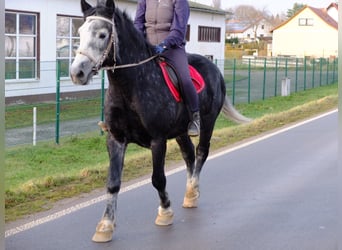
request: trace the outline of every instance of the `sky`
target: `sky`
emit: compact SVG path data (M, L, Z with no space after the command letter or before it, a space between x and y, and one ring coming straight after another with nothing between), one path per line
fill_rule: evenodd
M292 8L295 3L300 3L308 5L313 7L320 8L324 8L328 7L330 3L335 2L334 0L279 0L281 1L273 0L240 0L236 1L232 0L221 0L221 8L224 9L233 8L239 5L250 5L255 7L256 9L261 10L266 9L269 13L274 15L284 13L286 14L287 10ZM212 0L191 0L191 1L209 5L212 5Z

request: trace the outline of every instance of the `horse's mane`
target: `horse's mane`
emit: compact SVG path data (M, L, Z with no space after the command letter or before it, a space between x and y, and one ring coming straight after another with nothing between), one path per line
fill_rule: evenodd
M152 47L142 32L136 29L131 18L127 12L123 11L118 8L115 8L114 18L114 22L117 30L118 39L120 44L120 48L126 49L130 51L136 51L136 56L140 56L144 57L138 59L146 59L146 57L150 56L152 52L151 49ZM125 42L127 44L121 44Z

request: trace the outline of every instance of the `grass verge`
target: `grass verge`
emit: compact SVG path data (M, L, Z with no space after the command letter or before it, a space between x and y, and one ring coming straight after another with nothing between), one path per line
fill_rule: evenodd
M6 221L12 221L29 214L51 208L56 201L90 191L97 188L104 187L106 179L108 160L105 144L105 136L100 136L96 132L61 140L60 145L56 145L52 142L39 143L36 147L26 146L7 149L5 161L5 197ZM303 92L293 94L287 97L277 97L248 104L238 104L236 108L245 115L255 119L252 123L241 125L237 125L219 116L211 144L211 151L218 149L287 124L299 121L317 114L336 108L338 100L337 93L337 83ZM131 144L126 154L123 181L131 180L151 172L151 162L150 151ZM181 160L181 155L175 142L171 140L168 144L167 158L167 167Z

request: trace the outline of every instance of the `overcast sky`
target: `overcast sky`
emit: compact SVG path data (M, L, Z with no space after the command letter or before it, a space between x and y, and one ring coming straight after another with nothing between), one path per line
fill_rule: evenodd
M328 0L279 0L281 1L273 0L240 0L236 1L232 0L221 0L221 8L223 9L232 8L239 5L250 5L255 7L256 9L261 10L265 8L268 11L272 14L278 14L282 13L282 12L286 14L287 10L292 8L294 3L302 3L313 7L320 8L324 8L328 7L330 3L334 2L336 1ZM205 4L210 5L212 4L212 0L190 0L192 1Z

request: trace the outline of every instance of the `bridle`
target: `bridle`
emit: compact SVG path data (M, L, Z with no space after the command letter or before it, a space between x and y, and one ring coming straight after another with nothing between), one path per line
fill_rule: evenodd
M155 55L139 62L135 63L120 65L116 65L116 59L117 35L115 31L115 25L113 21L107 18L99 16L88 16L85 21L98 20L104 21L112 25L112 30L109 43L108 44L106 49L100 58L97 60L88 53L85 51L78 49L75 54L80 54L86 56L91 61L95 64L92 70L95 74L99 72L98 71L102 69L107 70L112 70L114 74L115 69L134 67L143 64L156 58L159 55ZM113 47L113 66L108 66L104 67L102 66L104 62L107 58L112 47Z

